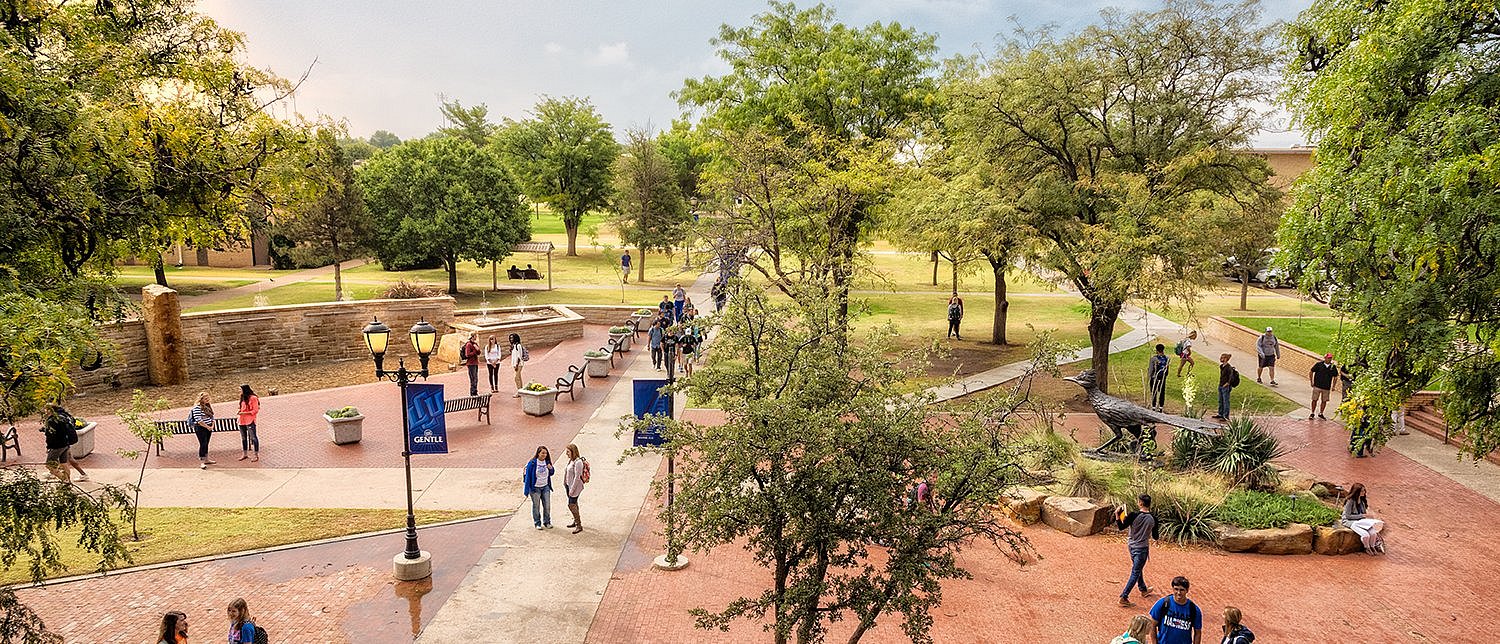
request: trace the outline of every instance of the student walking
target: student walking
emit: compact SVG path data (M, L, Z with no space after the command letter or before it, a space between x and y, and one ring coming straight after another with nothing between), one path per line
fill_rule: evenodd
M959 329L964 312L964 305L962 299L955 290L948 301L947 307L948 329L948 337L962 340Z
M523 386L523 369L524 365L529 359L529 353L526 348L522 345L520 336L516 332L509 334L510 351L510 363L514 372L514 380L516 391L512 396L516 398L520 397L519 392Z
M1316 418L1326 420L1325 411L1332 390L1334 379L1339 376L1341 368L1334 363L1332 353L1326 353L1321 362L1316 363L1311 367L1309 377L1312 389L1312 398L1309 410L1308 421Z
M727 298L727 285L722 278L717 280L711 289L711 298L714 304L714 312L717 313L723 309Z
M499 371L504 355L504 350L493 333L488 339L484 352L484 358L488 376L489 390L492 395L498 390Z
M664 318L658 317L651 326L648 332L648 341L653 367L658 371L662 371L664 361L663 342L665 323Z
M461 347L461 357L463 364L467 367L469 383L469 396L478 396L478 371L479 359L481 352L474 333L470 333L466 341Z
M1155 627L1153 644L1199 644L1201 639L1202 621L1202 613L1195 603L1187 597L1190 585L1188 579L1179 575L1171 581L1172 594L1162 598L1155 603L1149 613Z
M256 421L260 407L260 400L248 384L242 384L237 417L237 422L242 442L242 455L238 460L242 461L251 458L253 463L259 461L259 445Z
M1195 365L1192 352L1193 342L1198 338L1198 332L1195 330L1190 332L1187 336L1178 342L1174 348L1174 354L1180 358L1177 370L1177 376L1181 378L1184 364L1190 373Z
M677 283L672 291L673 321L675 323L681 321L686 303L686 293L680 283Z
M1228 352L1220 355L1220 374L1218 390L1218 408L1217 413L1213 418L1227 421L1230 411L1230 393L1232 389L1238 386L1240 378L1238 372L1229 362L1232 356Z
M163 614L159 629L158 644L186 644L188 640L188 629L187 616L179 611L169 611Z
M677 363L677 346L679 339L677 333L670 328L672 327L665 327L663 331L662 347L664 366L668 379L671 380L675 378L676 367Z
M567 500L567 506L574 520L566 527L573 528L574 535L583 531L578 500L589 478L589 468L587 460L581 457L579 450L575 444L569 444L566 448L566 454L569 461L565 468L564 483Z
M620 261L622 273L622 281L628 283L629 275L631 270L632 258L629 251L624 251L620 257Z
M41 430L44 434L46 451L46 466L49 472L62 481L71 483L69 468L78 471L78 481L89 481L88 475L79 465L71 453L72 447L77 441L77 422L61 405L53 404L48 406Z
M1261 371L1269 368L1270 386L1277 386L1275 375L1275 364L1280 356L1280 346L1279 341L1274 334L1272 327L1267 326L1264 334L1257 339L1256 347L1258 362L1256 383L1262 383Z
M1242 614L1239 608L1228 606L1223 610L1223 637L1220 644L1252 644L1255 636L1250 629L1242 624Z
M237 598L229 603L226 613L230 624L227 640L229 644L254 644L256 627L245 602L242 598Z
M527 464L523 472L523 494L532 500L532 516L535 527L539 530L552 528L550 513L550 499L552 490L551 477L555 471L548 449L544 446L539 446L533 458Z
M669 325L673 319L673 306L667 295L663 295L661 302L658 304L658 308L661 318L668 320Z
M1148 373L1150 400L1150 407L1156 411L1164 411L1166 381L1170 371L1170 360L1165 354L1165 348L1163 344L1155 344L1155 352L1148 361Z
M688 327L683 332L679 344L682 357L682 361L683 371L685 376L691 376L693 372L694 360L697 350L698 344L698 340L695 329Z
M1146 644L1152 624L1151 617L1144 615L1137 615L1131 618L1127 631L1111 640L1110 644Z
M1137 510L1128 512L1121 506L1116 519L1117 528L1127 531L1127 548L1131 559L1132 567L1126 583L1120 594L1119 601L1121 606L1133 606L1129 599L1130 592L1138 585L1142 597L1148 597L1153 593L1144 580L1144 567L1148 561L1150 540L1158 537L1158 528L1156 520L1151 510L1151 497L1144 493L1137 497Z
M216 462L208 458L208 450L213 428L214 414L207 391L198 394L197 403L190 411L188 421L189 425L193 427L199 446L200 469L207 469L208 465L216 464Z

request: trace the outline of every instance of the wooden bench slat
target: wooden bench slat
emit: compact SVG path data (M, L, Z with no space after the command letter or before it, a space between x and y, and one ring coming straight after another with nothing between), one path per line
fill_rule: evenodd
M479 411L476 420L484 420L487 424L491 424L490 415L491 394L482 394L474 396L468 396L444 400L444 414L475 410Z

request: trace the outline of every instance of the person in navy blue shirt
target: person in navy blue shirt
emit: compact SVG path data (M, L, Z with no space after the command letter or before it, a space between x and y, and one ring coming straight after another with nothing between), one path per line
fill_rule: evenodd
M1156 627L1153 633L1152 644L1200 644L1202 628L1202 612L1187 596L1190 585L1188 579L1179 575L1171 581L1172 594L1162 598L1155 603L1149 613Z
M1156 411L1164 411L1166 380L1170 370L1170 360L1164 353L1164 344L1155 344L1155 354L1151 356L1148 365L1150 397L1149 406Z

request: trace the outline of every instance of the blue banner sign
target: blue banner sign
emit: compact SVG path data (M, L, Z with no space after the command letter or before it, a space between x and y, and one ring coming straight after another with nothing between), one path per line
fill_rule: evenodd
M672 394L662 390L669 385L669 381L664 379L633 379L634 411L636 418L640 419L649 416L664 417L673 418L673 403ZM653 423L645 427L639 427L634 431L633 445L637 447L662 445L666 440L660 431L664 428L658 423Z
M430 383L412 383L407 385L407 407L405 411L408 425L408 450L413 454L448 454L444 416L443 385Z

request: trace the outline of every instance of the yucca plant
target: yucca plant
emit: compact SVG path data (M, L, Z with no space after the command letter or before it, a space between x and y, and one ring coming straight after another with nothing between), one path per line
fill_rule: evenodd
M1170 447L1171 453L1169 463L1172 468L1179 471L1205 467L1205 460L1210 448L1210 444L1213 439L1200 433L1186 430L1177 430L1174 434Z
M1173 496L1163 502L1156 499L1153 510L1158 522L1161 538L1183 544L1193 541L1215 541L1214 523L1220 506L1194 496Z
M1284 456L1287 452L1273 435L1253 419L1242 417L1231 420L1227 428L1218 436L1211 439L1202 463L1206 468L1223 475L1240 484L1252 487L1273 487L1280 478L1270 461Z

